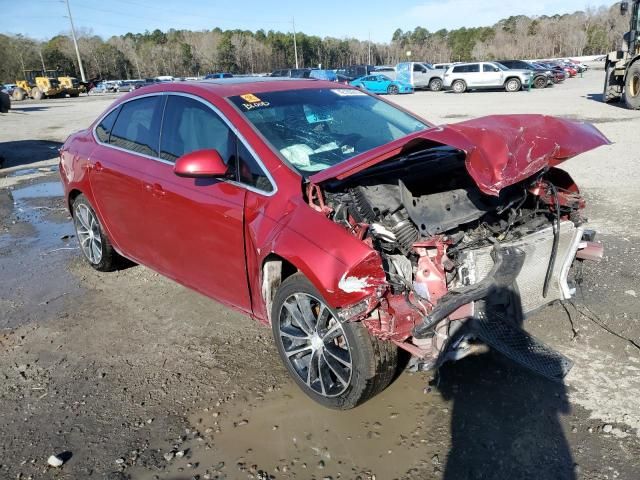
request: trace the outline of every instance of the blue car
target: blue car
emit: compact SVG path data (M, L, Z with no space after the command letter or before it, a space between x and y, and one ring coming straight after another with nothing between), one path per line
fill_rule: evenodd
M373 93L382 94L390 94L413 93L413 87L409 84L392 80L387 76L379 74L374 74L355 79L350 82L351 85L368 91Z

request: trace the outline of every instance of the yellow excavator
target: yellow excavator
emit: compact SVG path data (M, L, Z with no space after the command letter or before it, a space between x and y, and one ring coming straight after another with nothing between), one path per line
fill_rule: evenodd
M624 34L622 50L611 52L607 55L605 66L606 71L603 95L603 101L607 103L622 99L628 109L640 109L640 0L633 0L632 2L622 1L620 7L622 15L627 15L631 9L630 22L630 30Z

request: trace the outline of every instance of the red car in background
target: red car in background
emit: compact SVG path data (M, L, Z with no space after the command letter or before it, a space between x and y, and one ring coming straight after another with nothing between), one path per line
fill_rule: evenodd
M60 174L81 249L89 265L102 272L118 268L124 256L271 326L277 348L292 378L308 396L330 408L350 409L384 389L396 375L399 348L411 353L414 366L427 369L478 351L487 344L542 375L561 380L571 363L521 329L521 318L545 304L572 297L578 271L571 267L583 259L598 259L603 250L583 224L584 199L568 174L557 167L561 161L609 142L590 124L536 115L494 116L438 127L374 95L328 81L237 78L198 82L157 84L130 93L117 100L90 127L69 137L61 149Z

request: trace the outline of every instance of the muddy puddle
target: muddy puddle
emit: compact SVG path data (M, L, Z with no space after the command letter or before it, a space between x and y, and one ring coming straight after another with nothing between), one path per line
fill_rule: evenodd
M67 269L67 264L78 252L73 226L64 205L62 186L59 181L45 181L40 183L21 184L11 189L1 191L0 246L0 309L4 313L0 318L0 328L10 328L36 320L44 309L61 308L62 300L74 287L74 281Z
M16 170L10 173L6 176L10 178L16 177L20 177L42 173L46 173L58 171L58 167L59 166L55 165L50 167L30 168Z
M202 446L196 436L195 449L188 449L184 458L176 458L159 478L176 480L186 478L191 466L206 474L208 478L283 478L320 479L331 478L392 479L402 477L412 468L427 465L437 469L446 456L447 449L449 404L437 391L425 392L429 378L428 374L415 374L403 373L387 390L354 410L342 412L320 407L309 399L293 384L266 394L262 400L244 404L236 399L233 406L225 411L224 406L208 408L190 417L191 424L196 426L204 441L210 441L211 449L196 448Z

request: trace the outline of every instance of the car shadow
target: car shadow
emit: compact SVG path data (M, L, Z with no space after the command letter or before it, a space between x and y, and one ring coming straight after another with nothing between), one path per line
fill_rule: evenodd
M17 141L0 142L0 168L8 168L31 164L46 160L54 159L58 157L58 151L62 144L61 142L42 140L21 140Z
M11 112L15 113L36 112L42 111L50 109L50 106L17 106L13 103L11 108Z
M524 368L492 349L489 353L445 364L439 370L437 388L444 399L452 402L451 423L451 448L447 457L443 476L444 480L499 479L575 480L575 465L559 417L571 411L565 385L540 376ZM521 328L523 320L520 297L516 292L504 289L484 301L487 311L501 312L503 321ZM523 345L523 350L536 351L535 346L524 338L509 337L507 343ZM559 362L552 358L535 356L536 361L544 361L549 368L559 368Z

